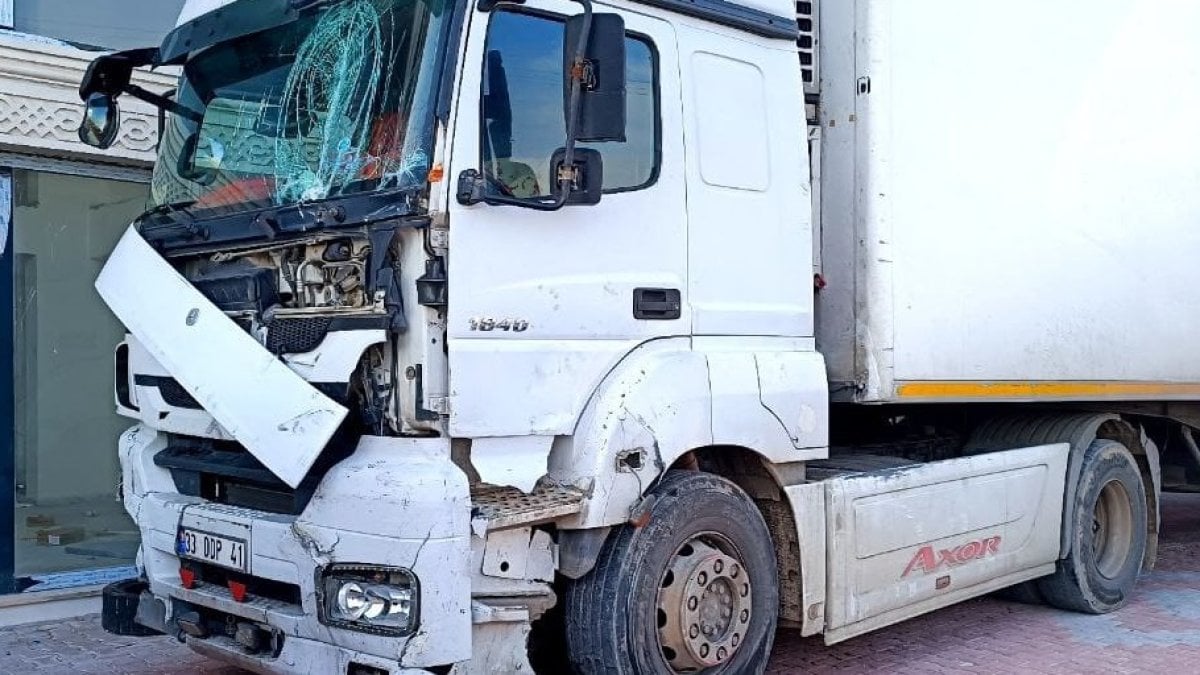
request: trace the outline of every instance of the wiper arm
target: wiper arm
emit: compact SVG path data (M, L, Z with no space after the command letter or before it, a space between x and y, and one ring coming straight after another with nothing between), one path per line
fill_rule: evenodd
M196 222L196 217L188 210L197 202L193 200L162 204L150 209L137 218L137 222L144 232L148 233L155 232L174 227L183 228L190 236L204 239L208 239L208 228ZM168 218L166 220L152 221L156 216Z

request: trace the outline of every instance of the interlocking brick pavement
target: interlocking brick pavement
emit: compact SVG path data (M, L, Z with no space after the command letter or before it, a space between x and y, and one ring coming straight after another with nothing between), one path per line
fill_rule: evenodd
M1088 616L987 598L967 602L827 648L817 638L799 638L795 632L780 631L768 675L795 673L888 673L930 675L944 673L1099 673L1200 672L1200 495L1164 495L1164 529L1157 568L1142 580L1131 604L1119 612L1104 616ZM0 673L44 674L77 673L144 675L178 673L213 675L240 675L242 671L205 660L169 638L123 638L102 633L97 616L0 630Z

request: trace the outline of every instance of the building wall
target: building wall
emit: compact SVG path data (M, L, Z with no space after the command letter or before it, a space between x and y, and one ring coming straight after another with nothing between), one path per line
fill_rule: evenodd
M128 97L122 97L123 124L120 135L112 148L102 152L84 145L78 140L77 131L82 111L78 87L87 66L96 55L55 41L0 30L0 150L147 167L153 162L158 122L157 112L153 107ZM174 87L175 77L162 73L140 73L135 76L135 84L160 92Z

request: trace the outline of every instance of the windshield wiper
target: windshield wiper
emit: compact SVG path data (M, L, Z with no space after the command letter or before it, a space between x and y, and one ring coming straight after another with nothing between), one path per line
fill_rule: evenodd
M157 232L170 228L182 228L192 237L207 239L209 235L208 228L196 222L195 215L189 210L196 202L196 200L161 204L150 209L137 218L136 222L144 233Z

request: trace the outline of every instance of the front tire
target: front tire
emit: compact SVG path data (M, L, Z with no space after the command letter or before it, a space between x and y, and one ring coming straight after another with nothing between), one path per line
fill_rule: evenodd
M1119 442L1100 438L1091 444L1086 452L1075 497L1073 522L1065 525L1071 527L1071 555L1057 563L1056 573L1038 581L1038 587L1048 603L1058 608L1093 614L1107 613L1124 606L1128 601L1141 570L1147 544L1148 510L1145 488L1138 466L1129 450Z
M778 575L772 538L761 514L743 490L724 478L705 473L670 471L650 494L653 501L645 527L624 526L606 543L594 571L568 588L565 600L567 644L572 665L580 674L667 675L686 672L725 675L763 672L773 643L779 607Z

